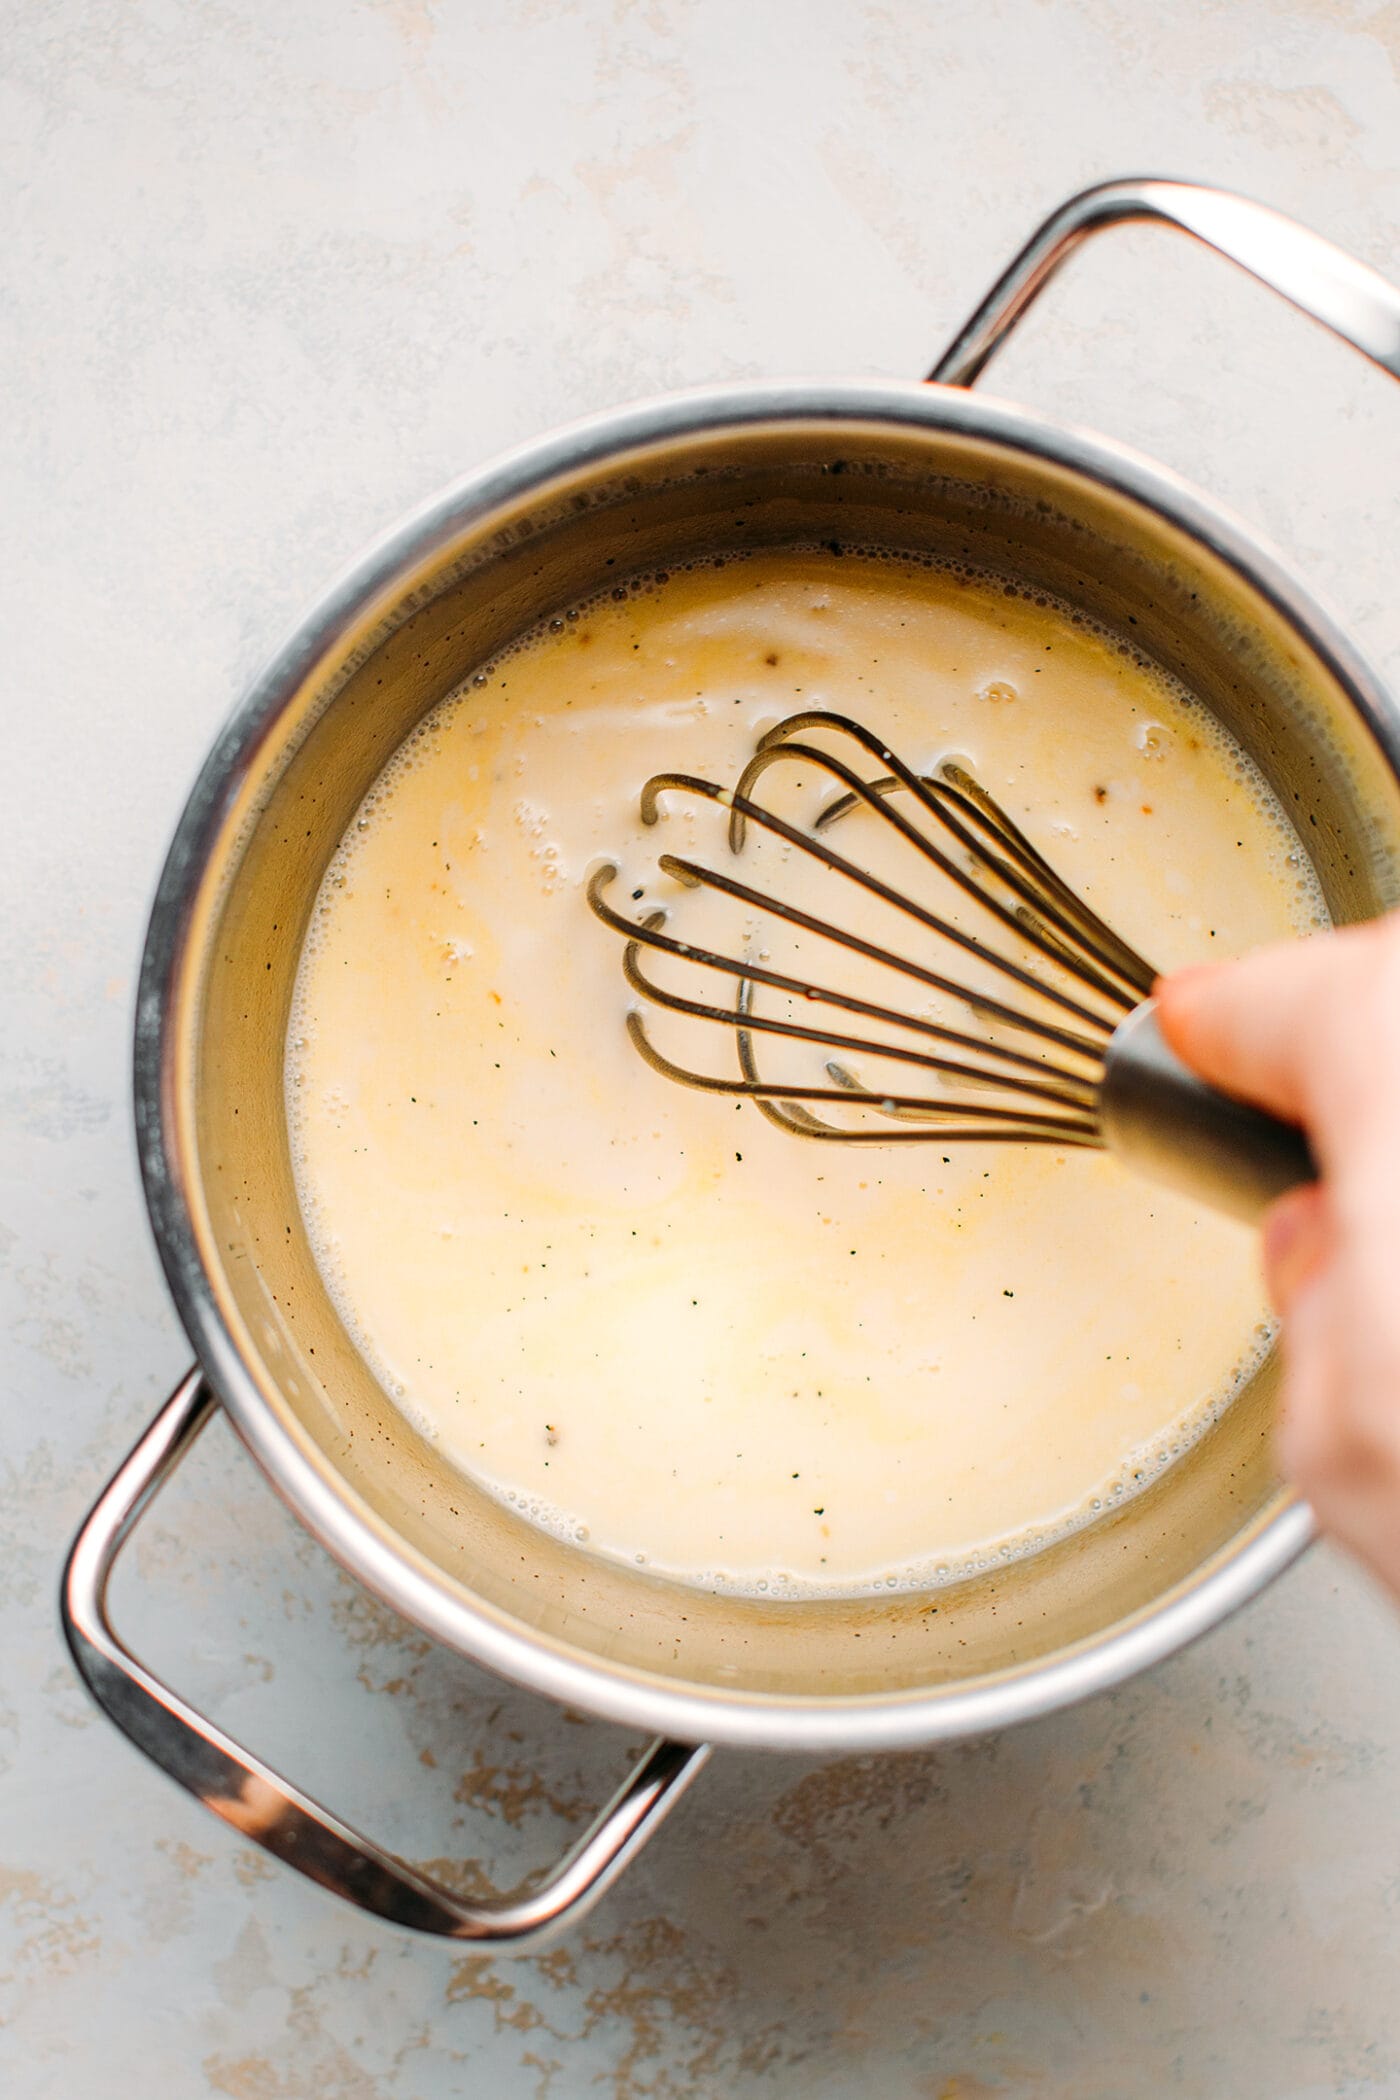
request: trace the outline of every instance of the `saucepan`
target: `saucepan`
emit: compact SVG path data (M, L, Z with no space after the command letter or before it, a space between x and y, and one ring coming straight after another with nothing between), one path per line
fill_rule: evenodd
M74 1545L63 1585L64 1627L86 1686L120 1729L229 1825L337 1894L384 1919L489 1949L530 1947L585 1912L651 1835L718 1744L837 1754L924 1746L1038 1716L1119 1682L1218 1622L1292 1561L1311 1536L1311 1515L1274 1477L1268 1436L1277 1372L1268 1361L1209 1433L1125 1507L1046 1551L933 1593L798 1600L706 1594L556 1540L446 1466L380 1391L328 1299L299 1217L284 1113L282 1049L300 942L326 863L373 778L421 716L512 637L618 578L718 550L815 542L926 551L1057 593L1133 639L1201 698L1252 756L1301 827L1335 919L1369 917L1395 900L1400 869L1400 722L1381 684L1333 622L1246 528L1171 474L1118 445L969 390L1057 266L1095 230L1145 220L1190 232L1400 377L1400 293L1320 238L1254 203L1197 185L1143 178L1086 190L1046 221L924 383L826 379L703 388L594 416L461 479L374 545L302 621L219 735L177 827L149 923L136 1016L135 1113L147 1205L170 1287L198 1359L94 1505ZM577 1847L540 1882L490 1900L465 1901L336 1819L212 1724L145 1668L112 1629L105 1601L111 1565L145 1507L220 1407L288 1506L352 1576L436 1640L522 1686L656 1736Z

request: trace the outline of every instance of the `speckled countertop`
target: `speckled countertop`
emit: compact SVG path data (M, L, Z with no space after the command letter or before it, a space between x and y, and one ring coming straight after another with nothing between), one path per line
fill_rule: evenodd
M540 1960L482 1965L373 1926L245 1848L155 1774L87 1706L57 1640L53 1599L61 1547L98 1482L187 1362L146 1234L127 1113L128 1021L144 913L170 828L214 726L306 599L383 521L486 453L577 413L687 381L786 370L917 372L1043 209L1086 179L1146 167L1233 183L1294 212L1400 276L1400 8L1385 0L589 0L291 0L7 0L0 131L5 171L3 711L0 1279L4 1310L0 1890L0 2086L19 2100L437 2100L962 2099L1005 2093L1057 2100L1318 2100L1400 2093L1400 1634L1388 1608L1325 1550L1227 1628L1141 1682L1048 1723L933 1754L816 1766L724 1755L581 1934ZM626 1739L500 1686L413 1635L339 1577L217 1426L141 1532L117 1605L144 1652L275 1763L414 1858L481 1861L504 1880L549 1857L613 1782ZM1242 508L1325 594L1394 681L1400 670L1400 390L1200 253L1131 233L1081 261L997 372L1001 391L1135 441Z

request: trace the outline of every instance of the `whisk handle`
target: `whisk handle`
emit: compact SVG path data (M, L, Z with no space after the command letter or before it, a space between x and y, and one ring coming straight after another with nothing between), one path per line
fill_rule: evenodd
M1219 1210L1252 1223L1287 1189L1318 1179L1316 1163L1304 1132L1207 1084L1175 1056L1160 1031L1153 999L1140 1004L1119 1026L1109 1043L1099 1101L1101 1124L1108 1147L1123 1163L1147 1178L1182 1191Z

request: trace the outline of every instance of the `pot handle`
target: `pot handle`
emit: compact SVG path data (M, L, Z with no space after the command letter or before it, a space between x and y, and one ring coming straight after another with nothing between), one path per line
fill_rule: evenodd
M175 1469L214 1412L218 1402L197 1367L179 1385L101 1494L77 1535L63 1576L62 1625L78 1671L98 1704L139 1749L234 1829L333 1893L389 1923L467 1943L480 1953L533 1952L585 1914L652 1834L706 1761L710 1749L656 1738L582 1838L550 1873L510 1894L468 1902L358 1834L262 1764L189 1706L137 1661L112 1629L105 1593L118 1554L151 1497Z
M1081 191L1049 216L999 279L927 376L933 382L970 388L1056 271L1085 240L1109 226L1143 221L1163 223L1187 233L1229 259L1345 340L1396 378L1400 378L1400 293L1382 276L1315 233L1266 206L1219 188L1158 177L1114 179Z

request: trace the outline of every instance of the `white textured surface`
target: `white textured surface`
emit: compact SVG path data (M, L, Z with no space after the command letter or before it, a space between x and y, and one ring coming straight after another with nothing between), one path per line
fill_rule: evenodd
M126 1112L129 1007L146 903L184 791L218 720L299 607L372 531L449 474L563 417L685 381L779 370L918 371L1043 209L1086 179L1143 167L1231 182L1294 212L1400 276L1400 9L1363 0L937 0L686 0L488 7L483 0L128 0L7 5L0 137L6 168L4 702L0 1276L5 1312L0 1831L0 2085L17 2096L264 2100L612 2099L961 2100L1005 2092L1068 2100L1296 2100L1400 2094L1400 1641L1389 1609L1322 1552L1235 1624L1142 1683L1045 1725L933 1755L821 1769L725 1756L584 1933L550 1958L483 1968L372 1926L235 1843L92 1716L57 1644L53 1599L60 1549L94 1488L186 1361L146 1236ZM151 1656L283 1768L416 1857L477 1857L503 1878L549 1856L613 1779L625 1742L501 1688L406 1633L335 1575L218 1427L143 1531L118 1603ZM1004 392L1132 439L1232 500L1277 539L1393 676L1400 668L1398 390L1209 259L1134 233L1082 260L997 373Z

